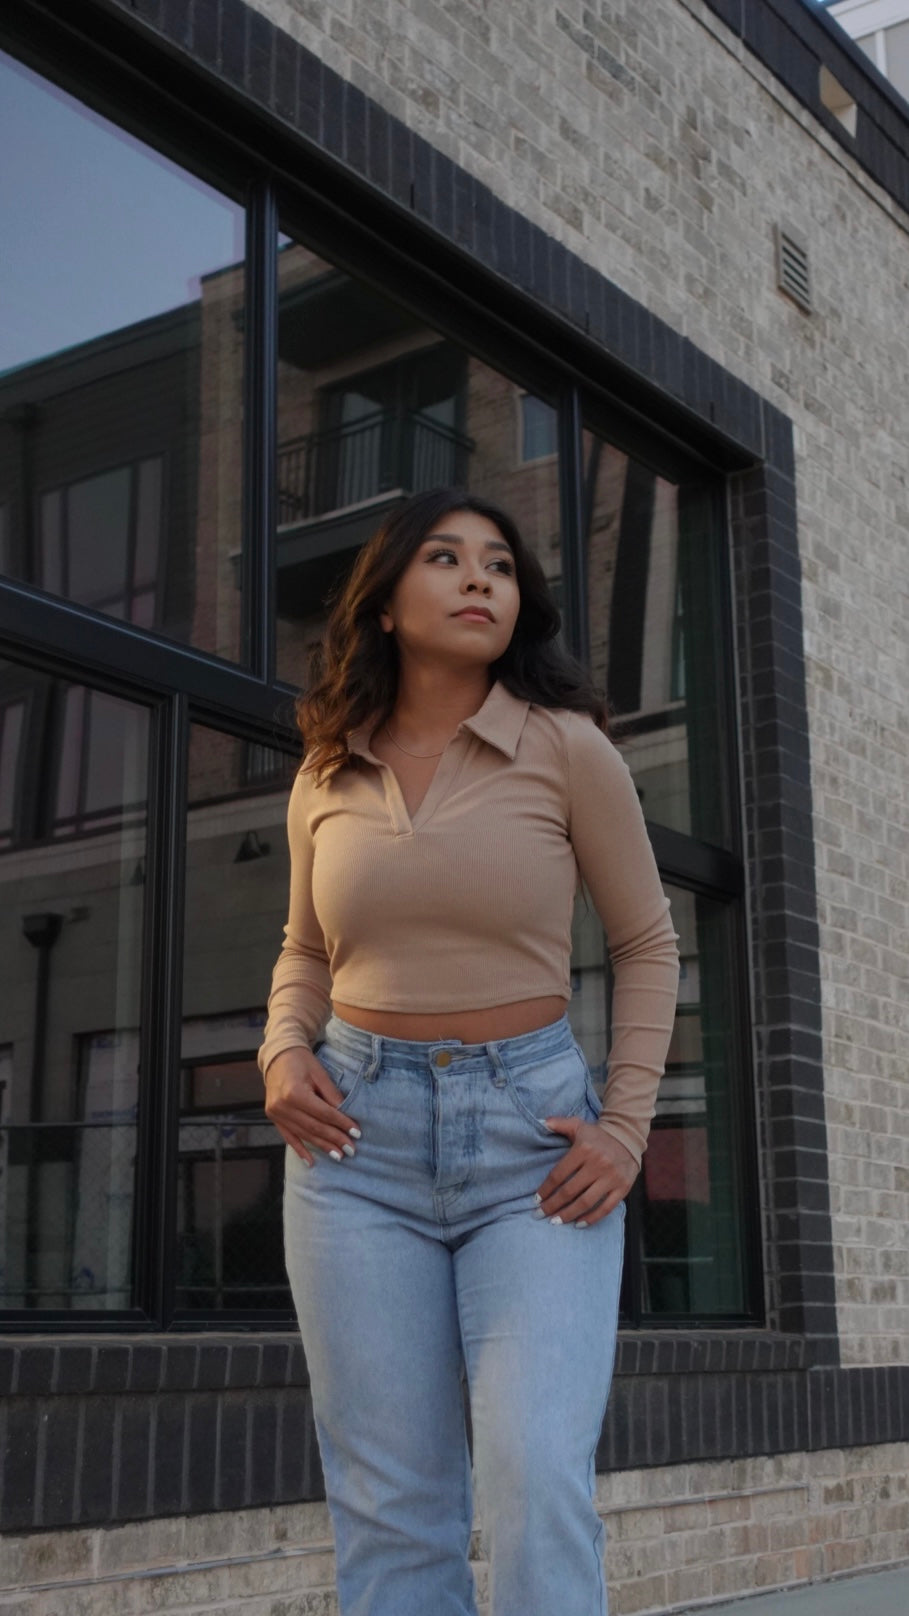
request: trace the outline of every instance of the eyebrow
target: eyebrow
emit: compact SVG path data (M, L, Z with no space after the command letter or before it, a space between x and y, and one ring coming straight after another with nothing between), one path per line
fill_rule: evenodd
M461 545L465 542L462 537L454 534L435 533L427 537L424 543L443 541L450 544ZM509 554L513 553L510 546L504 539L484 541L484 549L490 549L503 550Z

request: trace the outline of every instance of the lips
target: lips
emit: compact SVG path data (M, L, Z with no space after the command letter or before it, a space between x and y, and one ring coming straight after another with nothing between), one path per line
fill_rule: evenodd
M477 606L471 606L463 609L454 615L461 617L478 617L491 622L495 621L493 615L488 609Z

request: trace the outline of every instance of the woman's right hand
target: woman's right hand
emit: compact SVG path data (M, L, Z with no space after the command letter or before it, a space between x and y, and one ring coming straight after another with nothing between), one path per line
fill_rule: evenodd
M311 1147L316 1146L338 1161L355 1153L354 1141L361 1136L356 1121L338 1111L343 1096L315 1055L306 1047L294 1047L279 1054L269 1063L265 1077L265 1113L297 1155L310 1166L315 1165Z

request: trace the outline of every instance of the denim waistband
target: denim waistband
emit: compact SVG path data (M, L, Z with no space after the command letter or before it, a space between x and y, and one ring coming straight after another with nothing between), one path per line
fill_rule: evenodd
M573 1046L574 1036L567 1013L554 1022L531 1032L503 1039L467 1045L460 1039L410 1040L370 1033L331 1014L325 1029L325 1040L335 1047L344 1049L354 1058L370 1060L375 1065L386 1060L397 1065L423 1070L432 1064L434 1056L441 1050L450 1051L450 1064L488 1059L514 1069L533 1061L548 1059Z

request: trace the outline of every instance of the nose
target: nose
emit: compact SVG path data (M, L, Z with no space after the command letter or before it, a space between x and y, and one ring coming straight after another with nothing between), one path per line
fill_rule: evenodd
M478 590L487 595L491 592L491 582L488 575L481 571L478 563L466 562L462 583L465 592L474 592Z

